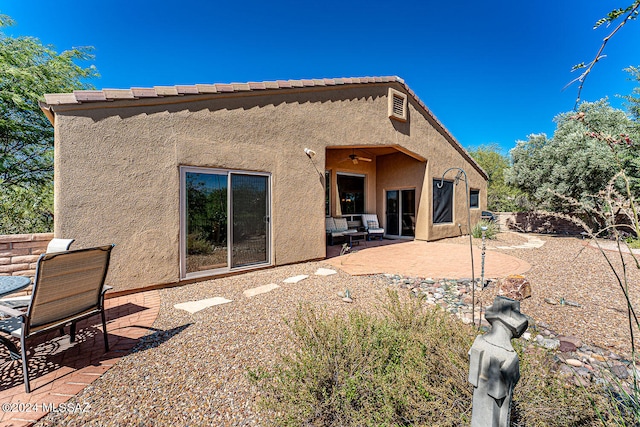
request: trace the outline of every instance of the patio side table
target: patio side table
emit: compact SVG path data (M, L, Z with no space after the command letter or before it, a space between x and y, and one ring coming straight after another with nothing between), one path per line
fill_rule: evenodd
M355 241L359 245L360 241L366 241L367 233L365 232L355 232L353 233L346 233L345 236L347 236L348 240L349 247L352 247Z
M0 297L10 294L25 288L31 284L31 279L24 276L0 276ZM3 336L0 336L0 344L2 344L8 349L11 360L20 360L21 356L14 344L8 339ZM12 306L8 302L6 306ZM2 304L1 299L0 304Z
M25 288L30 285L31 281L30 277L20 276L0 276L0 297L10 294Z

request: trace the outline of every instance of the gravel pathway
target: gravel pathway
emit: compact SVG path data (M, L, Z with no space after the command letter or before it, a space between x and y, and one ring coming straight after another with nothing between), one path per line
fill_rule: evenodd
M154 326L160 331L148 337L132 353L70 401L90 405L91 410L80 414L49 414L36 426L188 426L239 426L270 425L258 419L253 406L260 393L250 385L246 375L248 369L273 364L280 350L286 348L288 329L283 319L292 317L301 303L309 303L336 314L345 314L356 307L370 312L380 310L380 300L384 299L389 281L385 276L350 276L343 272L325 277L313 275L319 267L330 267L321 261L276 268L162 290L160 314ZM504 252L529 262L533 268L525 274L532 284L533 296L522 302L521 310L559 333L578 336L587 342L623 353L628 351L626 308L619 288L602 255L580 239L539 236L545 243L541 248L509 249ZM175 303L223 296L234 301L191 314L174 308ZM503 232L490 246L518 246L528 240L523 236ZM269 292L249 297L243 295L243 291L271 283L281 286ZM640 274L635 269L631 274L632 302L639 307L638 288ZM562 298L580 303L580 307L549 305L544 298ZM494 286L479 293L483 303L490 304L496 291ZM336 293L350 289L354 300L353 304L344 303ZM295 284L283 283L284 279L303 274L310 277ZM468 238L449 239L448 243L468 244Z

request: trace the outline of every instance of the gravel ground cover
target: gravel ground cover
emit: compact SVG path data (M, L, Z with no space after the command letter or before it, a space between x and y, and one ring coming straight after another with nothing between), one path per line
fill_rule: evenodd
M161 291L162 306L154 327L159 331L144 339L134 351L71 401L90 405L91 410L80 414L50 414L35 425L42 426L129 426L192 425L231 426L270 425L263 419L259 419L253 404L261 397L247 379L247 370L274 363L280 350L286 352L288 328L284 319L292 317L301 303L308 303L336 314L345 314L356 307L370 312L379 310L390 280L383 276L350 276L342 272L324 277L312 274L319 268L328 266L320 262L311 262L238 275ZM533 296L522 302L521 310L561 334L577 336L589 343L623 353L629 351L626 310L622 294L602 255L595 249L586 246L586 241L565 237L537 236L546 242L541 248L500 250L530 262L532 269L525 274L532 284ZM222 296L234 301L192 314L173 308L175 303ZM487 246L517 246L527 241L526 237L511 233L502 233ZM248 299L242 291L275 282L280 288ZM632 302L638 307L638 270L630 271ZM479 293L483 304L490 305L497 288L492 286ZM581 307L550 305L544 298L569 300L579 303ZM294 284L281 283L286 278L306 273L310 278ZM336 293L350 289L354 300L353 304L344 303ZM468 237L448 239L447 243L469 244Z
M321 262L312 262L244 274L160 291L162 303L159 316L154 326L160 331L148 337L134 351L72 400L90 405L91 410L81 414L50 414L36 425L43 426L185 426L262 425L255 416L254 403L260 397L247 378L247 369L274 362L279 351L286 348L288 329L283 319L292 317L301 303L309 303L335 313L345 313L354 308L378 310L382 299L386 298L387 280L384 276L367 276L353 277L343 273L322 277L313 274L319 267L328 267ZM215 297L222 296L234 302L209 308L193 314L172 307L177 303ZM275 282L281 288L249 298L243 296L242 291ZM310 278L294 284L281 283L285 278L306 273ZM344 303L337 294L348 287L354 299L352 304Z
M559 334L576 336L590 344L625 355L630 353L630 345L626 302L614 275L600 251L588 245L589 241L574 237L565 237L545 235L534 235L546 243L540 248L530 249L494 249L498 246L512 245L517 247L528 235L501 232L496 240L487 241L487 247L497 251L506 253L527 261L532 267L525 275L532 285L532 296L521 302L521 311L542 322ZM628 266L631 301L635 308L640 307L640 271L634 265L631 255L625 253L624 258ZM490 305L497 292L497 287L493 286L478 294L483 305ZM616 251L604 251L618 271L623 271L620 256ZM544 300L559 301L561 298L579 304L580 308L569 305L553 305ZM468 236L448 240L449 243L468 244ZM481 243L480 239L474 239L474 246L480 247Z

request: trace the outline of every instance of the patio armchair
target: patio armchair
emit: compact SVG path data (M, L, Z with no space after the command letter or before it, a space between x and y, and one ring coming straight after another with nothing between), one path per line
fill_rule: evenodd
M37 335L60 329L70 324L70 342L75 341L76 323L81 320L97 314L101 314L105 351L109 351L104 305L104 293L112 287L104 285L113 244L106 246L47 254L42 254L37 262L32 294L26 312L0 305L0 312L12 317L0 321L0 331L20 340L20 354L10 340L0 335L0 340L8 349L13 361L21 358L26 393L30 393L30 388L27 355L27 340Z
M67 251L75 239L69 239L53 238L48 244L46 249L46 253L54 253L58 252ZM11 297L0 299L0 305L8 306L14 308L22 308L27 307L31 299L31 295L27 295L25 296Z
M46 250L46 253L52 253L57 252L68 251L71 245L76 239L69 239L53 238L49 243Z
M367 240L371 240L373 238L379 238L381 241L384 234L385 234L385 230L379 226L378 218L376 214L364 214L360 217L362 218L362 223L364 227L368 234Z
M326 228L327 238L331 246L333 246L336 239L344 237L347 233L354 233L358 231L357 229L349 229L348 223L346 218L340 218L326 217Z

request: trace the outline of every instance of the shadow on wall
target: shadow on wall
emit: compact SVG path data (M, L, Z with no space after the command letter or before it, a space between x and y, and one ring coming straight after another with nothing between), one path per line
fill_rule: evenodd
M497 214L501 231L509 231L528 232L546 234L579 235L584 232L583 228L570 221L550 215L534 212L502 212Z

